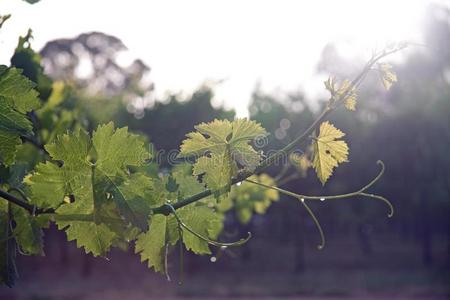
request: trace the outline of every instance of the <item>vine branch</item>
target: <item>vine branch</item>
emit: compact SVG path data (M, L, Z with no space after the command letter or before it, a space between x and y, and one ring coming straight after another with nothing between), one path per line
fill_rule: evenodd
M313 132L330 113L339 107L348 96L352 89L350 88L337 99L332 101L333 97L331 97L329 102L324 109L310 126L300 135L287 145L262 161L258 167L252 172L248 170L241 170L236 177L231 180L231 185L235 185L253 175L261 172L279 159L290 153L296 146L306 141ZM185 198L170 206L165 204L161 206L152 209L152 214L161 214L168 215L175 210L212 195L211 189L205 189L204 191ZM407 45L403 45L391 50L384 50L377 54L373 55L361 71L351 82L350 87L357 88L361 83L372 68L373 65L381 59L389 55L404 49ZM5 191L0 189L0 197L27 210L31 214L35 215L44 214L52 214L56 211L51 208L41 208L26 202ZM359 195L379 199L389 204L388 200L380 196L360 192ZM32 141L27 141L42 150L43 147L41 147ZM327 199L333 199L331 196Z
M389 210L388 217L392 217L394 213L394 208L390 201L383 197L379 195L371 194L365 192L377 182L383 175L385 170L385 164L380 160L376 162L381 168L377 176L373 179L366 185L356 191L337 195L325 195L317 196L305 195L294 193L278 187L267 185L266 184L248 179L244 180L246 181L266 188L275 190L281 193L295 198L303 202L305 200L321 200L319 201L338 199L348 198L357 196L361 196L368 197L380 200L389 206Z

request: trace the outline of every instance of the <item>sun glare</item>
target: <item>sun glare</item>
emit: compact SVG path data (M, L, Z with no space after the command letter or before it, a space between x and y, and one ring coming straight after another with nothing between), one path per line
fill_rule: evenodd
M0 37L1 45L14 45L16 37L24 34L29 26L36 31L34 46L40 48L50 39L75 36L84 31L102 31L120 37L130 50L131 55L140 58L153 68L151 72L157 98L161 98L169 91L187 95L206 82L216 82L214 103L236 109L239 116L246 116L248 102L257 81L265 91L294 91L301 88L311 100L322 92L322 79L317 75L316 68L323 47L328 43L338 43L340 55L351 57L369 54L374 49L382 47L388 43L405 40L420 42L420 28L421 18L428 1L390 1L386 0L372 1L235 1L143 1L127 2L123 1L53 0L44 0L32 7L18 0L7 0L0 3L1 12L12 13L13 17ZM6 62L13 51L13 46L0 53L1 62ZM99 17L98 10L105 12Z

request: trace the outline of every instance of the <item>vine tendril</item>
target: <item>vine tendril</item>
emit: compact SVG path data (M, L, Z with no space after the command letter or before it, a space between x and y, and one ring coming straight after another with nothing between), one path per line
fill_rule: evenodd
M181 227L194 235L200 239L206 242L211 245L218 247L231 247L240 246L244 244L249 241L252 236L250 231L249 233L248 231L248 236L246 238L242 238L239 240L235 242L225 243L212 240L200 234L193 230L188 226L181 220L176 212L175 208L171 205L171 204L167 203L165 205L169 208L176 219L178 223Z
M394 214L394 207L390 201L386 198L382 196L365 192L371 187L381 178L384 173L385 169L384 163L380 160L378 160L377 163L380 167L379 173L367 184L358 190L357 191L343 194L324 196L315 196L303 195L288 191L278 187L269 185L249 179L245 179L245 181L261 186L266 188L275 190L281 193L295 198L299 200L303 205L313 220L321 236L321 244L319 244L318 248L321 249L325 246L325 238L320 224L317 218L313 212L305 202L305 200L317 200L324 201L325 199L329 200L336 199L348 198L352 197L359 196L367 197L380 200L386 204L389 208L388 217L392 217Z
M324 233L319 221L318 220L314 213L308 205L306 204L305 199L301 198L300 201L303 205L314 222L319 232L321 240L320 244L317 246L318 250L322 250L325 246L325 244L326 242Z

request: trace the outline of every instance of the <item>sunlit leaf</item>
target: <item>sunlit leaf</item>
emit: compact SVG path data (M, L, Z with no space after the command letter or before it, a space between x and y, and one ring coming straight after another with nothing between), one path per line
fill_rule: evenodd
M397 83L397 77L390 64L386 63L380 63L379 66L381 80L383 85L386 90L389 90L396 81Z
M79 247L83 247L94 255L104 255L115 241L123 236L118 236L117 226L126 226L128 222L141 229L146 229L148 216L150 209L147 201L148 191L152 189L152 180L143 174L130 174L127 167L143 165L149 156L140 137L128 133L127 128L114 129L113 123L97 127L91 139L85 132L81 131L60 136L52 143L46 146L47 151L53 159L62 162L61 167L51 163L39 164L32 176L27 178L26 182L29 186L33 203L44 206L56 208L56 221L59 228L66 228L68 240L76 240ZM87 220L67 219L72 216L82 216L92 218ZM71 195L75 202L67 203L64 199ZM107 220L116 219L116 224L109 224Z
M334 169L339 164L347 161L349 150L345 141L339 139L346 135L327 121L321 124L320 129L319 136L313 141L314 151L313 166L320 181L324 184L332 174Z
M260 164L261 156L249 143L256 138L264 137L268 134L258 123L244 119L237 119L231 122L227 120L215 120L209 123L202 123L196 126L197 131L189 133L181 146L179 157L187 157L194 156L199 157L194 165L193 174L198 176L202 175L207 187L213 190L217 196L230 190L231 180L236 174L239 166L244 167L252 171Z

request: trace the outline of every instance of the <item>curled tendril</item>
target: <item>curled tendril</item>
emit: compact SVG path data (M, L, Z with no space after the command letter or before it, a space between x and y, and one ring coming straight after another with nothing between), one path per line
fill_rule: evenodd
M314 222L319 232L321 240L320 244L317 246L318 250L322 250L325 246L326 242L324 233L319 221L318 220L314 213L308 205L306 204L305 199L301 198L303 199L300 200L303 205Z
M313 212L305 202L305 200L318 200L322 201L327 200L340 199L353 197L360 196L367 197L380 200L384 202L389 208L388 217L392 217L394 214L394 207L390 201L386 198L382 196L365 192L376 183L381 178L384 173L385 169L384 163L380 159L376 162L380 166L380 170L376 176L367 184L358 190L354 192L344 194L324 196L315 196L303 195L291 192L274 186L266 185L266 184L248 179L244 180L246 181L266 188L275 190L281 193L295 198L299 200L303 205L313 220L321 236L321 243L317 248L322 249L325 244L325 238L320 224L318 220Z
M395 212L394 207L390 201L384 197L379 195L372 194L361 192L359 195L361 196L368 197L380 200L384 202L388 205L389 209L388 215L386 215L390 218L393 217L394 213Z
M176 212L175 208L171 205L171 204L167 203L165 205L169 208L176 219L178 224L184 229L191 233L200 239L206 242L211 245L218 247L229 247L240 246L244 244L249 241L252 236L250 232L248 232L248 236L239 240L235 242L225 243L212 240L196 232L189 227L181 220Z

